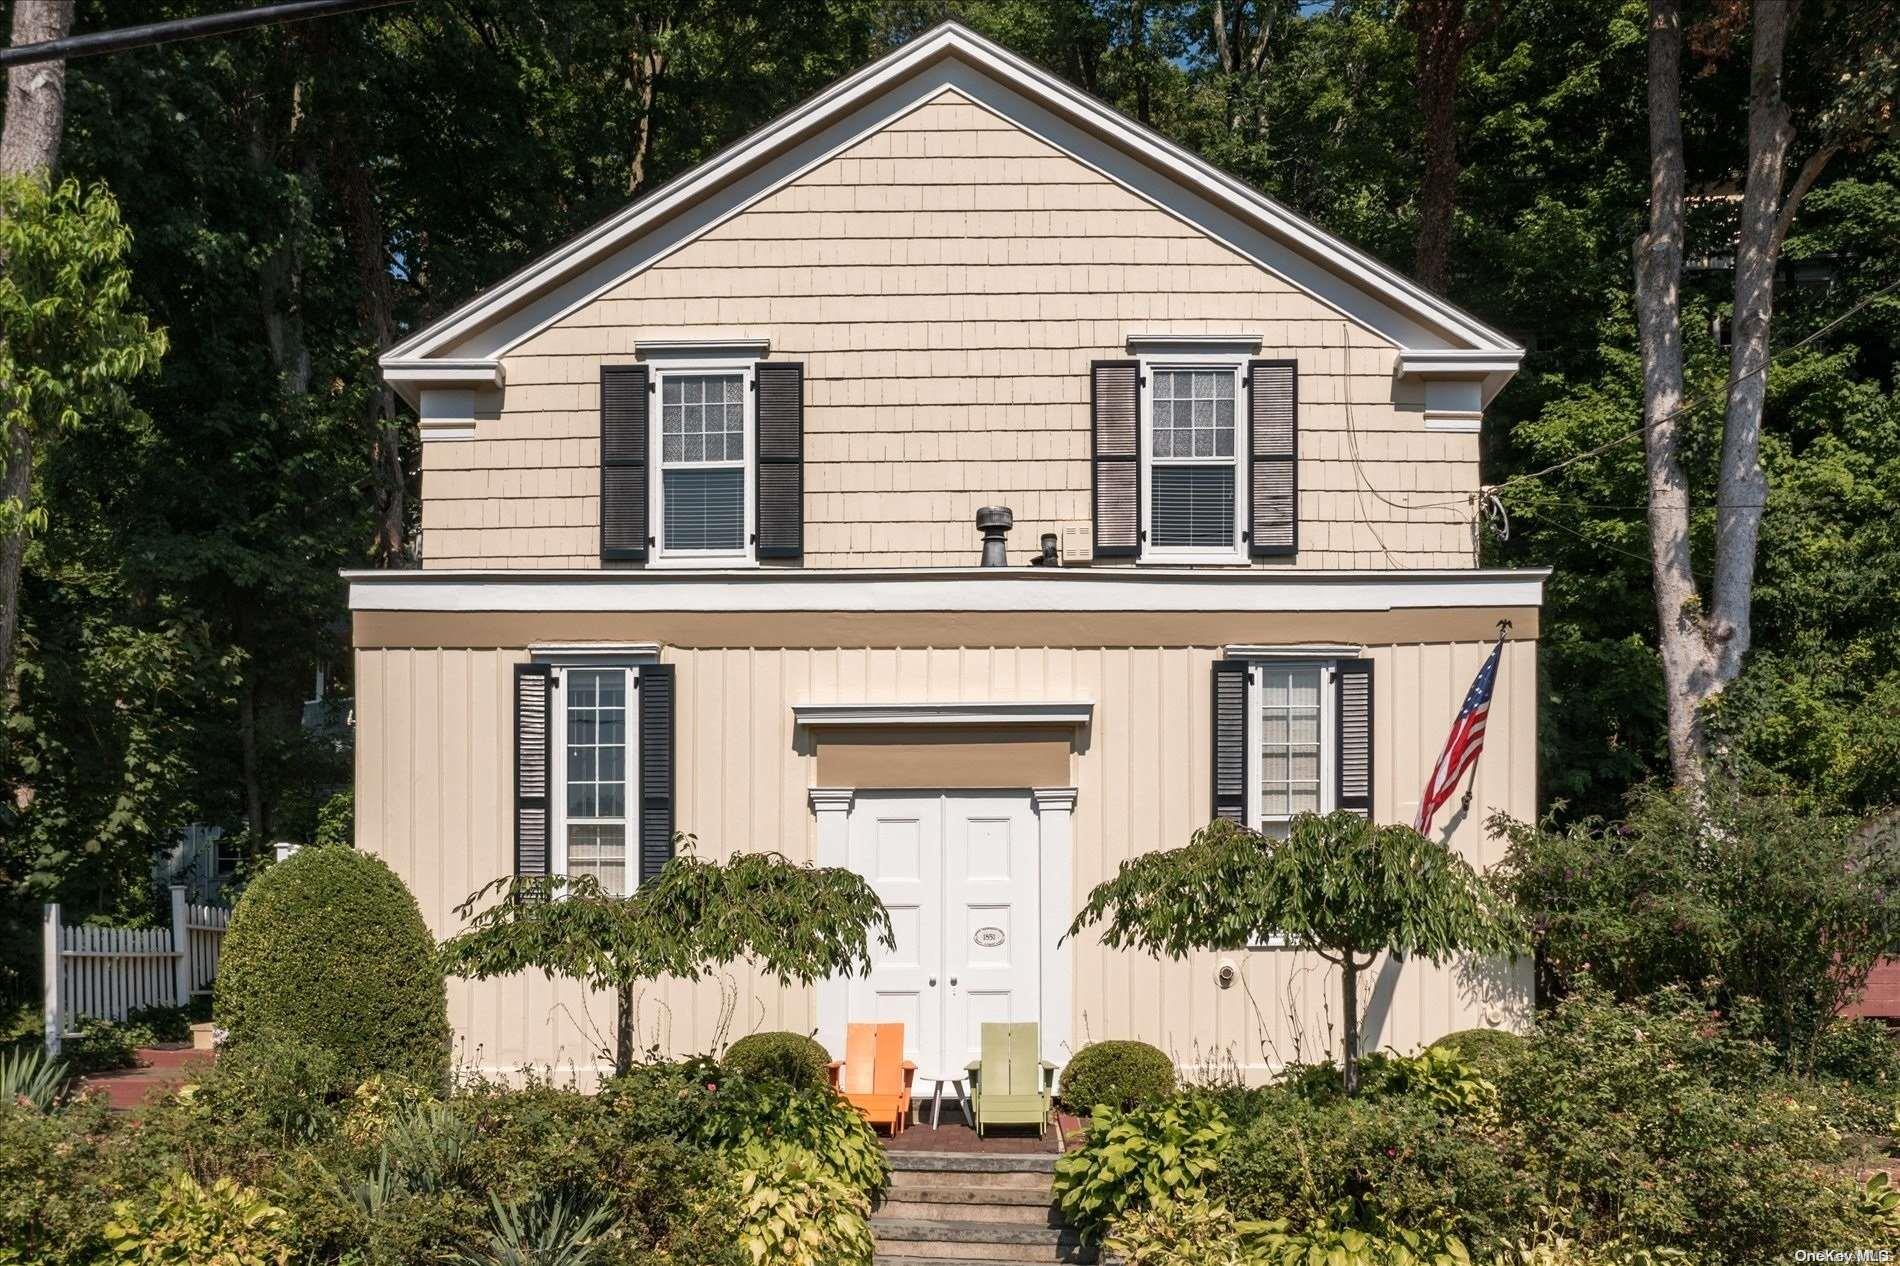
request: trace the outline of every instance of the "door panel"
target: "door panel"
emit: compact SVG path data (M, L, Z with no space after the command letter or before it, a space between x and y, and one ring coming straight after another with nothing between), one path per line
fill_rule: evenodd
M905 1025L905 1052L925 1076L958 1072L979 1056L982 1023L1038 1020L1041 941L1037 836L1027 795L859 794L851 810L849 865L869 882L889 912L897 949L873 946L871 974L850 982L848 1022L898 1021Z
M945 965L949 981L944 1032L945 1062L956 1069L979 1057L983 1022L1039 1021L1040 910L1035 825L1027 796L947 796L945 804Z
M850 824L850 868L865 877L889 911L896 950L873 943L871 973L851 979L849 1020L860 1022L896 1021L905 1024L905 1057L923 1063L919 1053L934 1057L941 1045L942 916L941 893L942 837L942 799L864 797L852 809Z

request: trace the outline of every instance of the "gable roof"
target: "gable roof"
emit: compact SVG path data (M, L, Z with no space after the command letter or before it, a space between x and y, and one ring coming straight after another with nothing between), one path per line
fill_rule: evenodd
M1144 126L958 23L946 22L822 92L664 186L549 251L396 345L378 360L386 379L413 403L420 387L499 386L502 355L608 289L946 89L954 89L1204 232L1392 342L1401 351L1400 373L1421 377L1479 379L1487 401L1515 371L1524 350L1505 335Z

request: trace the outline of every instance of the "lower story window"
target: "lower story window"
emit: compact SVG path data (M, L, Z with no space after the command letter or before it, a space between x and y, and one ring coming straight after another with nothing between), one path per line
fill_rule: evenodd
M563 752L564 814L562 841L568 876L592 875L608 893L623 894L630 891L627 863L629 827L628 738L629 672L623 668L572 668L564 673L565 744Z
M1260 741L1258 773L1258 822L1263 833L1284 839L1296 813L1324 811L1323 779L1326 669L1319 664L1283 665L1268 663L1255 667Z

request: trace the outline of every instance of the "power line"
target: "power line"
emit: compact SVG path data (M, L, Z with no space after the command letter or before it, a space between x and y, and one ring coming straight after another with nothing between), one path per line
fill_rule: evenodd
M0 50L0 68L102 54L292 22L332 16L404 3L412 0L285 0L248 9L177 19L67 37Z
M1495 494L1519 482L1541 478L1598 455L1647 433L1650 429L1700 406L1708 397L1691 397L1664 415L1641 424L1631 431L1539 470L1515 475L1487 489ZM1771 353L1758 367L1726 380L1723 390L1724 399L1741 381L1764 373L1777 357L1799 350L1831 332L1886 294L1900 287L1899 277L1864 297L1849 309L1795 343Z

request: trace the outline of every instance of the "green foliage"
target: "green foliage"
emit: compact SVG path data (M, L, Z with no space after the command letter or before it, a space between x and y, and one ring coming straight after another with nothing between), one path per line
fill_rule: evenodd
M1245 1241L1226 1207L1203 1199L1189 1199L1134 1211L1116 1220L1103 1243L1103 1250L1130 1266L1258 1266L1259 1256Z
M149 1199L120 1201L113 1206L113 1220L105 1226L105 1237L118 1261L139 1266L198 1266L213 1262L221 1266L286 1266L290 1259L289 1247L280 1233L286 1214L259 1192L225 1177L203 1187L189 1174L179 1174Z
M1434 1042L1429 1049L1447 1051L1468 1066L1479 1076L1495 1084L1505 1076L1526 1053L1526 1038L1503 1029L1467 1029L1450 1033Z
M167 346L166 335L134 310L128 261L130 236L112 194L101 184L82 191L79 182L67 179L51 187L34 176L12 176L0 181L0 257L8 262L0 281L0 381L8 385L0 415L0 437L34 436L75 429L95 417L128 409L127 383L156 367ZM13 535L45 528L46 509L17 499L0 502L0 534Z
M529 1201L509 1204L492 1201L492 1223L487 1243L473 1253L456 1253L447 1260L459 1266L584 1266L595 1258L601 1240L612 1231L612 1209L605 1204L583 1209L575 1206L566 1193L550 1193Z
M739 1241L754 1262L781 1262L793 1266L869 1266L875 1249L868 1221L871 1203L862 1189L839 1176L820 1156L797 1146L751 1144L737 1157L740 1206Z
M1066 1110L1079 1114L1089 1113L1099 1104L1123 1111L1148 1105L1170 1097L1176 1087L1176 1073L1173 1062L1162 1050L1140 1041L1113 1040L1088 1044L1074 1054L1062 1072L1061 1101Z
M17 1045L11 1048L0 1048L0 1105L19 1106L43 1113L51 1111L60 1098L69 1077L69 1070L65 1062L48 1057L42 1045Z
M790 1088L773 1078L754 1083L740 1078L722 1084L704 1100L704 1111L695 1128L696 1141L735 1155L756 1147L789 1147L817 1158L835 1177L872 1198L881 1194L889 1183L889 1166L884 1149L868 1122L840 1096L826 1088Z
M1472 1260L1463 1243L1441 1232L1389 1227L1364 1228L1331 1225L1295 1230L1270 1222L1257 1234L1258 1260L1264 1266L1467 1266Z
M1812 1070L1817 1077L1834 1078L1894 1096L1900 1096L1900 1045L1892 1028L1882 1021L1869 1018L1836 1019L1823 1030L1814 1044Z
M1095 1108L1080 1147L1064 1154L1056 1163L1054 1186L1056 1203L1066 1224L1090 1241L1099 1240L1122 1216L1204 1196L1232 1130L1222 1110L1209 1098L1182 1095L1166 1102L1125 1112L1104 1105Z
M694 838L683 834L675 837L676 853L655 878L624 897L607 894L592 877L503 877L481 888L457 908L468 928L443 946L443 961L452 974L480 979L534 968L618 993L616 1069L624 1072L631 1063L631 988L636 982L666 976L697 981L711 967L744 958L783 984L811 982L836 973L869 970L869 938L875 930L885 946L895 948L887 913L865 879L849 870L794 863L778 853L738 854L720 863L693 855Z
M1721 1263L1787 1260L1802 1244L1867 1242L1850 1181L1827 1168L1840 1156L1838 1139L1811 1106L1776 1083L1777 1053L1771 1045L1734 1031L1721 1017L1679 989L1667 989L1635 1005L1619 1005L1597 989L1583 988L1544 1019L1525 1059L1500 1087L1513 1132L1510 1155L1536 1183L1543 1203L1557 1215L1557 1228L1590 1245L1625 1237L1646 1247L1676 1247Z
M1468 863L1452 850L1405 827L1378 825L1349 812L1295 817L1286 840L1273 839L1221 819L1201 828L1186 847L1143 855L1123 864L1116 877L1095 887L1071 926L1070 936L1106 919L1103 940L1112 947L1142 949L1179 958L1193 950L1233 948L1279 935L1298 945L1332 955L1388 951L1438 962L1459 954L1510 952L1522 943L1507 907L1495 900Z
M340 847L306 848L254 878L235 908L221 954L214 1004L230 1050L265 1042L299 1041L335 1054L341 1076L352 1083L374 1073L391 1074L423 1086L446 1082L449 1041L444 982L431 937L412 895L381 859Z
M262 1138L287 1144L325 1138L335 1129L341 1109L340 1103L349 1080L340 1056L326 1047L285 1039L252 1042L225 1048L214 1065L181 1090L178 1097L195 1115L209 1121L226 1121L234 1128L256 1131Z
M726 1068L745 1078L777 1080L798 1088L823 1088L828 1085L830 1057L823 1047L807 1035L787 1032L763 1032L742 1037L728 1048L721 1061Z
M345 789L334 794L318 808L315 831L311 843L317 846L339 845L347 847L354 845L354 810L353 789Z
M1508 844L1497 878L1535 922L1550 989L1570 988L1585 970L1618 996L1629 1000L1671 984L1695 988L1726 1007L1755 999L1770 1033L1799 1066L1806 1066L1816 1039L1843 1005L1857 996L1869 966L1900 938L1900 912L1887 897L1900 882L1900 838L1893 830L1863 831L1841 818L1802 810L1779 797L1754 795L1723 781L1705 791L1701 807L1685 796L1648 788L1632 797L1625 821L1612 825L1589 819L1562 829L1496 818L1491 826Z

